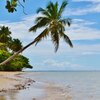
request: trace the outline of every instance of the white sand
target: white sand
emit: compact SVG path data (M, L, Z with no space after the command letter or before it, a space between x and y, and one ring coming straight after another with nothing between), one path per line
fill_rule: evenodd
M18 88L18 85L22 85L26 84L28 80L18 75L24 73L22 72L0 72L0 92L4 91L2 92L9 90L15 89ZM17 87L16 88L16 86L17 86Z

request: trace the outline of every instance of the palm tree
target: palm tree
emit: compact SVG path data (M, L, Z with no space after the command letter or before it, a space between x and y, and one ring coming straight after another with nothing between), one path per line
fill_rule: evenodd
M8 27L3 26L1 27L0 28L0 42L2 43L6 43L12 38L10 36L11 32L10 32Z
M14 39L10 41L8 47L9 45L9 49L10 49L14 52L16 52L22 48L22 44L19 39Z
M50 35L53 43L55 47L55 51L57 51L59 46L59 42L60 38L63 38L66 43L68 43L72 48L73 46L68 36L64 33L65 29L65 27L66 23L69 27L70 25L71 20L69 18L65 19L62 18L62 14L67 4L67 3L68 2L64 1L61 6L59 10L58 7L58 3L57 1L54 5L51 1L46 8L47 9L39 8L37 11L38 14L39 12L42 13L43 16L39 17L37 17L35 21L36 23L36 25L35 25L29 29L29 31L33 31L33 32L37 30L38 28L45 27L45 28L37 38L35 38L36 44L42 40L44 38Z
M40 28L45 27L45 29L33 40L35 41L33 41L21 49L13 55L6 60L0 64L0 65L4 65L5 64L14 58L16 57L14 56L16 56L27 48L32 45L35 44L39 43L43 38L45 38L50 35L53 43L55 47L55 52L57 51L59 46L59 42L60 38L63 38L65 42L69 44L72 48L73 46L70 39L69 38L64 32L65 32L65 29L66 23L69 27L70 25L71 20L69 18L65 19L62 18L62 14L65 9L65 8L67 5L68 4L67 1L63 1L59 9L58 4L58 2L55 3L55 4L51 2L47 5L46 9L40 8L37 10L37 13L40 13L38 12L42 13L43 16L37 17L35 21L36 24L29 29L29 31L33 31L33 32Z
M4 26L1 26L0 29L0 42L1 46L0 49L4 49L7 50L7 46L9 41L11 40L11 36L9 35L11 35L11 31L9 31L9 28Z

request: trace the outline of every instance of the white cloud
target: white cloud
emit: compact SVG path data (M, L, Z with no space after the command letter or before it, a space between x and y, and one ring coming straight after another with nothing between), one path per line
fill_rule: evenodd
M82 1L87 2L98 3L100 3L100 0L73 0L71 1L78 2L84 2Z
M67 9L67 12L66 10L64 14L66 17L66 13L68 15L85 15L91 13L100 13L100 0L72 0L75 2L80 2L84 1L87 2L91 2L91 3L87 5L83 8L81 7L77 8L73 8Z
M78 64L73 64L69 62L65 61L59 61L52 59L48 59L46 60L45 60L41 63L36 64L36 68L40 69L38 70L45 69L43 70L49 69L50 70L54 69L59 70L74 70L78 68L81 69L81 66Z
M66 32L64 33L67 33L69 37L73 40L89 40L100 39L100 30L99 30L95 28L91 27L91 25L95 25L97 23L93 22L91 22L84 20L80 19L76 19L74 20L73 21L73 22L70 28L66 28Z
M33 46L27 49L24 53L24 55L33 57L34 59L34 57L41 58L39 57L48 58L56 57L61 55L62 56L79 56L85 54L83 53L87 54L85 53L90 53L91 51L91 55L93 53L97 54L98 53L99 55L100 49L100 44L88 45L89 44L85 45L87 44L83 45L79 44L78 46L78 44L74 44L74 46L75 47L71 48L66 44L63 42L60 43L60 45L59 49L57 53L54 52L54 50L53 46L51 42L47 42L45 41L43 42L37 46L35 46L37 47Z
M95 25L95 22L92 22L86 21L82 19L74 19L72 24L71 27L67 28L69 27L66 27L66 33L65 31L66 35L68 32L68 34L72 41L73 40L81 40L96 39L100 39L100 34L99 36L100 30L94 29L96 28L92 28L89 26L94 25ZM0 26L1 25L5 25L10 27L10 29L12 32L13 33L12 36L17 38L21 39L21 40L24 44L24 46L27 42L31 42L42 30L42 29L39 30L35 33L28 32L28 29L32 26L34 25L34 19L39 15L32 15L27 17L26 17L21 20L23 21L15 22L1 22Z
M68 32L68 36L69 36L71 40L89 40L100 39L100 30L93 28L91 28L91 25L95 25L97 23L88 21L81 19L74 19L72 24L71 27L67 28L69 27L66 27L66 33L65 31L66 35ZM36 15L32 15L27 17L26 17L21 20L23 21L15 22L1 22L2 25L8 25L10 28L13 34L13 37L21 39L22 42L23 40L24 45L25 45L32 41L36 35L40 33L41 30L39 30L35 33L32 33L28 32L28 30L34 23L34 19L38 16ZM29 51L33 53L35 52L38 56L38 54L42 55L46 55L51 54L55 55L54 50L54 49L51 43L53 42L46 40L37 45L37 47L32 47L29 49L25 51L28 54ZM61 45L64 44L62 47L60 46L61 49L57 52L59 53L63 52L63 49L65 49L65 52L67 48L67 52L72 50L73 52L74 50L69 48L69 46L68 46L65 44L63 43L65 42L61 42ZM83 49L82 47L75 45L74 49L76 47L78 48L79 47ZM66 45L66 47L64 46Z
M35 47L36 46L32 46L23 52L23 54L29 58L32 65L33 65L34 69L58 69L62 70L71 69L82 69L82 65L78 62L75 63L70 61L77 59L77 57L91 55L96 54L100 54L100 44L89 45L89 44L82 45L80 44L74 44L74 48L73 49L71 48L63 42L61 40L60 45L60 47L57 53L54 53L54 48L51 41L45 40L47 41L43 41ZM91 22L86 20L80 19L74 19L72 22L72 24L70 28L66 27L66 31L65 33L69 36L71 40L89 40L100 39L100 30L92 27L90 26L97 24L96 22ZM13 34L11 35L15 38L19 38L24 44L25 45L31 42L36 36L36 35L40 33L42 29L37 31L36 33L32 33L28 32L28 30L33 24L34 26L34 20L38 15L30 15L26 17L24 17L21 21L15 22L9 22L8 20L6 21L0 21L0 25L4 25L9 26ZM93 2L87 6L83 8L70 9L69 14L70 15L83 15L89 13L100 12L100 0L72 0L76 2L81 1L88 1ZM87 60L89 60L88 57ZM85 67L84 65L83 68ZM66 13L65 14L66 16ZM91 64L92 66L92 63Z
M34 39L37 34L35 34L31 32L28 31L30 27L34 25L34 21L37 16L40 16L36 14L37 15L31 15L23 18L21 21L15 22L4 21L0 21L0 26L3 26L4 25L9 27L12 33L12 35L14 38L18 38L22 41L24 45L28 42L31 42L33 39L34 41ZM39 34L40 32L40 30L36 32Z
M74 19L72 24L70 28L66 27L66 33L65 31L66 35L68 32L68 36L69 36L71 40L89 40L100 39L100 30L93 28L91 28L91 25L95 25L95 22L91 22L81 19ZM34 19L38 16L36 15L33 15L26 17L21 20L23 21L15 22L7 22L9 21L1 22L0 26L1 25L8 25L10 28L13 34L14 39L15 38L20 38L24 45L25 45L29 43L34 40L34 37L38 34L39 34L41 30L39 30L35 33L29 33L28 30L34 23ZM24 54L27 56L30 55L31 57L32 53L34 55L42 55L46 56L51 55L56 55L54 52L54 48L51 41L46 40L44 41L43 41L35 47L33 46L26 50ZM85 49L86 49L86 51L89 46L85 45L87 46L82 46L74 44L74 48L72 49L62 41L60 43L60 47L58 52L57 54L60 55L62 53L70 52L74 52L75 54L76 50L78 52L83 50L83 53ZM94 48L90 46L91 50L90 49L87 51L90 51L94 49L97 51L98 50L100 50L100 49L96 49L98 48L97 46ZM29 53L30 51L31 53L31 54Z
M93 52L89 51L91 52L83 52L82 55L96 55L100 54L100 52Z
M78 44L80 45L74 44L74 49L69 48L69 46L65 44L65 43L61 41L60 43L60 47L57 53L54 53L54 48L51 41L45 40L47 41L43 41L35 47L36 46L33 46L29 48L23 52L24 55L30 58L30 61L33 66L34 66L34 63L36 67L33 68L47 69L51 68L52 69L57 69L57 68L65 70L66 69L77 69L83 67L79 64L70 62L65 59L63 61L59 61L58 58L67 56L71 57L72 56L71 60L74 59L75 61L75 57L80 56L84 54L86 55L86 52L91 52L95 53L96 52L100 52L100 46L99 44L91 45L84 45ZM95 22L91 22L81 19L74 19L72 24L71 27L67 28L66 26L66 32L71 39L72 40L87 40L100 39L100 30L96 29L91 27L91 25L95 25L96 24ZM6 25L10 26L11 32L12 30L13 36L14 38L18 38L22 40L24 44L25 45L32 41L36 35L40 33L41 30L40 30L35 33L29 33L28 30L34 23L34 19L35 19L37 15L33 15L31 16L25 17L22 21L16 22L8 22L10 21L5 22L1 22L0 26L1 25ZM38 61L42 59L42 60L44 62ZM49 60L47 59L50 58ZM46 59L48 60L45 60Z
M55 67L65 67L70 65L70 63L68 62L61 62L53 60L48 59L50 60L46 60L41 64L46 65L47 65Z

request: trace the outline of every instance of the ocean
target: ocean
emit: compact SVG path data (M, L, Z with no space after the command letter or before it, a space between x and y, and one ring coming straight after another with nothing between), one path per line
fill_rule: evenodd
M32 100L31 97L33 96L35 98L44 94L44 92L43 87L42 89L40 85L39 85L40 87L38 87L38 85L39 83L42 84L46 84L50 83L51 84L55 84L64 88L64 89L68 89L67 91L71 93L69 94L73 97L72 98L67 100L100 100L100 72L98 71L68 71L70 72L66 71L68 72L25 72L27 73L22 75L25 77L30 78L36 81L36 83L38 83L38 84L33 84L28 90L29 91L23 90L15 92L17 93L12 92L12 93L5 95L8 97L5 99L0 99L0 100L22 100L22 97L25 100ZM10 99L9 98L10 96Z
M37 81L45 82L49 82L61 85L65 87L70 87L70 90L72 94L73 99L71 100L100 100L100 72L98 71L75 71L71 72L72 71L68 72L38 72L34 74L36 75L32 76L32 77L36 76L35 77L34 79Z

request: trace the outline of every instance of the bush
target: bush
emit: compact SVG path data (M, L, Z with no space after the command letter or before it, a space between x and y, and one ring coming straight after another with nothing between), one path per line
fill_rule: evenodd
M0 71L22 71L23 68L32 68L32 67L29 63L29 59L21 55L18 56L14 59L5 65L4 66L0 66ZM4 61L5 60L12 55L12 54L7 51L3 50L0 50L0 62Z

